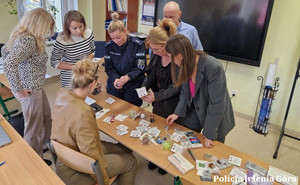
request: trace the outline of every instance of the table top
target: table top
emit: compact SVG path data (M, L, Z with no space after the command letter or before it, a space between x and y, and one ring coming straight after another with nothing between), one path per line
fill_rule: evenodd
M0 162L6 161L7 162L0 167L0 177L1 185L17 185L21 184L26 185L34 185L51 184L56 185L65 184L61 180L53 171L27 143L13 128L1 114L0 116L0 123L12 140L12 143L6 146L0 148Z
M168 156L174 153L167 150L163 150L161 145L155 145L152 143L148 145L142 145L140 139L130 137L130 132L136 128L141 118L136 118L136 121L129 118L126 119L122 122L116 120L116 121L110 124L104 122L103 119L108 116L122 114L129 115L129 111L133 110L137 112L141 111L149 115L152 114L147 111L133 105L106 93L107 92L103 92L99 95L91 97L96 100L99 105L106 109L110 109L110 111L99 119L97 119L98 128L102 131L118 141L122 144L165 170L174 176L180 176L185 185L188 184L207 184L207 182L203 182L197 174L196 165L187 151L182 154L196 167L192 171L184 175L182 175L168 160ZM203 155L206 153L215 156L219 159L224 158L229 158L229 155L233 155L242 158L242 168L247 161L251 161L258 165L262 166L268 170L269 164L237 150L231 147L217 141L213 141L215 146L211 148L202 147L202 148L191 149L197 159L204 160ZM173 133L175 128L179 128L184 131L190 130L180 125L174 125L167 131L163 129L166 124L165 118L155 115L155 122L148 125L151 127L156 127L161 130L160 137L163 137ZM128 134L122 136L116 135L116 127L121 124L128 126ZM222 177L230 177L229 174L233 167L232 166L228 168L220 171ZM104 101L109 97L113 97L116 101L111 105ZM201 133L196 135L200 140L204 144ZM221 183L217 181L212 184L215 184ZM227 182L226 184L231 184L231 182ZM279 184L278 182L274 182L274 184Z
M7 87L10 88L10 85L4 74L2 74L4 73L0 74L0 83L1 83Z

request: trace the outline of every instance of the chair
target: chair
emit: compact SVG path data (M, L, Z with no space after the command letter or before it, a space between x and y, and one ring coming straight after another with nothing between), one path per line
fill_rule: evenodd
M73 169L80 172L90 174L94 174L97 176L97 180L99 185L104 185L103 179L102 176L100 169L100 165L98 160L95 160L83 154L63 145L53 140L50 140L47 144L48 147L55 164L58 157L64 164ZM109 184L113 183L117 176L116 176L109 179Z
M17 113L18 111L19 110L8 111L8 110L5 103L6 102L15 98L12 93L10 89L5 86L1 83L0 84L0 104L2 107L4 111L4 112L3 116L8 118L9 119L11 118L11 114Z
M95 41L95 45L96 49L94 58L95 57L96 58L100 58L104 56L105 52L105 41Z

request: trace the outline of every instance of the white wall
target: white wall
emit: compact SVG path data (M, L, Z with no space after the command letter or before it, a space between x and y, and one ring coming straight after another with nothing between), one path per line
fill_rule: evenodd
M231 62L228 63L226 74L228 88L230 95L233 89L238 91L238 96L232 99L233 106L235 111L241 113L250 117L254 117L259 90L260 86L260 82L257 80L257 76L266 76L268 70L269 64L274 62L277 56L279 59L279 63L277 71L277 76L280 77L280 86L273 105L273 109L270 122L274 125L280 127L282 124L295 73L296 68L300 55L300 13L299 9L300 5L300 0L289 0L288 2L284 0L276 0L274 3L273 10L270 22L260 68ZM299 80L294 95L287 122L286 128L300 133L300 120L297 114L300 112L300 78ZM138 31L148 33L150 27L139 24ZM141 16L142 2L140 4L139 18ZM221 61L224 66L226 65L227 61Z

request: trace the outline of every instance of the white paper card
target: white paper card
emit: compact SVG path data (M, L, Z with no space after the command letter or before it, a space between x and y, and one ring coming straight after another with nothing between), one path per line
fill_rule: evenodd
M149 129L148 132L150 134L155 137L158 137L159 133L160 135L161 130L157 129L157 127L153 127Z
M228 162L233 165L240 166L241 166L241 163L242 159L238 157L230 155L229 158Z
M277 179L283 180L280 183L287 185L298 185L298 177L282 170L274 167L273 166L269 166L268 175L269 176L274 177L275 181Z
M106 102L110 104L113 104L115 101L116 100L110 97L106 99Z
M128 127L122 124L120 125L117 127L115 127L119 130L124 131L128 129Z
M117 130L117 134L121 136L127 134L129 132L126 130Z
M178 153L182 154L184 150L184 146L183 148L182 146L177 144L178 143L174 143L171 149L172 152L177 153Z
M182 135L181 135L176 132L174 132L170 137L171 139L177 142L179 142L182 137Z
M143 119L139 122L139 125L148 127L150 124L151 123Z
M129 116L122 114L120 114L116 116L115 119L119 121L123 121Z
M105 115L106 113L110 111L110 109L103 109L95 113L96 117L96 119L98 119Z
M141 136L141 132L140 132L136 130L132 130L130 136L135 138L139 138Z
M96 102L95 100L87 96L85 100L85 102L89 105L90 105Z
M140 87L142 88L138 88L134 89L136 90L139 97L140 98L146 96L148 93L145 87Z
M112 117L113 116L109 116L104 119L103 120L104 122L110 124L111 122L110 121Z

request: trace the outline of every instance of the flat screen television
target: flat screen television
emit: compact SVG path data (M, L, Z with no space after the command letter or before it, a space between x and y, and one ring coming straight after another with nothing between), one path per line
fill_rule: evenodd
M173 0L178 3L182 12L181 20L194 26L195 26L198 32L204 51L217 58L240 63L259 67L263 51L266 36L273 5L275 0ZM155 9L155 24L158 20L163 18L163 6L170 0L156 0Z

